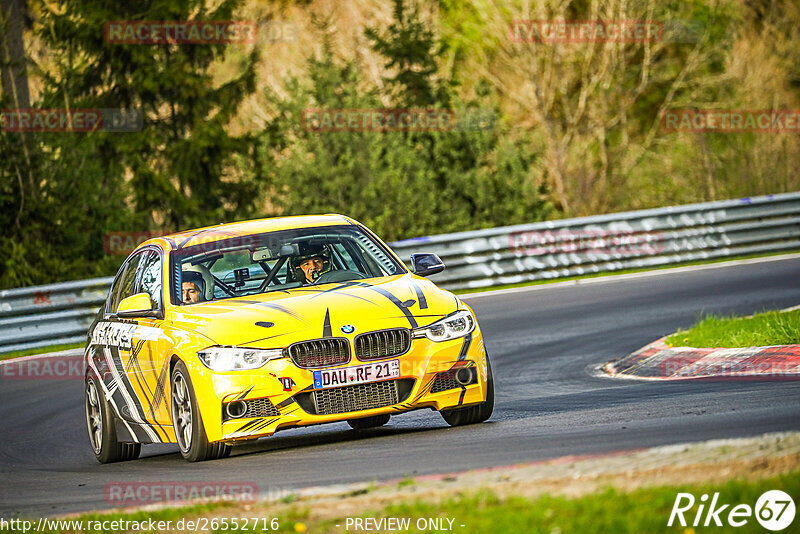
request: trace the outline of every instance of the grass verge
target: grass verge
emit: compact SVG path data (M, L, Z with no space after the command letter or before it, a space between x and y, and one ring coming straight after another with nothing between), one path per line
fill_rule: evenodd
M134 522L171 520L173 525L205 517L214 532L226 532L224 524L232 525L230 517L260 517L260 527L250 532L284 532L339 533L356 530L355 518L368 519L377 526L383 518L400 518L403 532L427 532L442 530L470 533L526 532L573 533L585 534L613 532L617 534L632 533L691 532L697 506L686 512L687 528L676 525L668 528L667 523L678 492L692 493L698 500L701 495L719 493L719 504L746 505L754 508L759 496L769 490L781 490L796 498L800 493L800 471L796 470L760 480L734 479L715 484L687 484L641 488L631 491L609 488L574 498L546 494L536 498L515 496L501 497L488 490L456 494L439 502L410 498L375 509L344 517L313 518L308 507L294 506L274 514L255 503L256 510L249 514L232 503L225 503L119 514L84 514L70 521L83 521L84 532L103 532L92 528L90 522L126 521ZM743 527L711 527L716 532L764 532L755 517L751 515ZM71 529L52 530L46 529L41 532L63 532ZM724 524L727 516L724 512L720 517ZM145 529L139 532L153 532Z
M54 345L11 352L0 354L0 360L3 360L33 355L36 355L80 348L84 348L85 344L81 343L75 343L73 344L68 344Z
M800 310L785 312L771 311L758 314L751 317L727 317L711 315L702 318L697 324L687 331L679 331L666 339L666 343L672 346L735 348L780 345L800 344Z
M625 493L612 488L578 498L571 499L566 497L546 495L534 500L518 497L500 499L489 491L475 495L451 499L439 504L420 502L404 503L387 507L382 513L382 517L411 517L414 527L419 518L453 518L453 530L475 533L520 532L581 533L631 533L690 532L679 526L667 527L667 523L678 492L689 492L698 498L704 494L711 495L720 492L720 503L747 504L753 507L761 494L768 490L779 489L795 497L800 491L800 470L776 477L753 482L733 480L721 485L708 485L647 488ZM764 532L759 523L752 517L743 528L714 528L714 532ZM697 511L696 507L684 515L690 527ZM424 531L411 528L411 532Z

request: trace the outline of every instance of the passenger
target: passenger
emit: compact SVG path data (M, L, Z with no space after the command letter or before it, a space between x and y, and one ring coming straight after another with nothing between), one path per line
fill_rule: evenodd
M184 304L191 304L205 301L205 281L200 273L193 271L182 271L182 300Z

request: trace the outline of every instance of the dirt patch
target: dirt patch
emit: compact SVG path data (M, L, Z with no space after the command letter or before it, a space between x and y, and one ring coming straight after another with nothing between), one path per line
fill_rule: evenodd
M300 510L307 511L306 521L317 521L362 515L402 501L419 500L431 503L488 490L502 498L516 496L533 498L545 494L577 497L609 488L625 492L645 487L690 484L715 484L733 479L758 480L800 469L800 432L768 434L752 438L718 440L661 447L593 456L572 456L546 461L448 474L431 475L379 483L363 483L330 487L307 488L277 500L245 503L203 514L207 517L233 517L294 515ZM151 506L144 509L157 509L165 506Z
M418 499L435 502L455 496L489 489L501 498L514 496L535 497L546 494L576 497L611 487L625 492L644 487L698 483L712 484L734 479L753 480L767 478L800 468L800 433L781 433L752 438L703 442L591 457L567 457L544 462L395 481L378 485L355 487L344 494L324 496L301 492L299 502L308 506L311 519L325 519L356 515L407 499ZM359 490L368 492L358 496Z

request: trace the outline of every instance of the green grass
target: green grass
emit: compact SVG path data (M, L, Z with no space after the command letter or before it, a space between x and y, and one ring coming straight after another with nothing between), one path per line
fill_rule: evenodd
M715 264L732 261L768 257L777 257L789 254L797 254L797 249L783 252L771 252L736 256L706 260L702 260L686 262L647 268L621 270L590 274L522 282L518 283L487 287L464 289L454 291L454 293L459 295L482 292L532 286L584 279L599 278L627 274L665 270L680 267Z
M706 316L688 331L680 331L667 338L666 342L673 346L706 347L715 348L719 347L732 348L778 345L800 344L800 310L788 312L771 311L745 318L735 317Z
M800 492L800 470L776 477L752 482L735 480L715 485L644 488L628 493L610 489L577 498L571 498L546 495L533 500L521 497L502 499L490 492L483 491L476 495L460 496L437 504L419 501L408 501L394 504L374 513L367 513L361 517L411 517L409 532L421 532L414 527L419 518L439 518L452 519L452 529L456 532L483 533L562 533L590 534L595 533L633 534L666 532L685 533L690 531L701 495L720 493L718 505L731 504L719 517L725 525L728 512L733 505L746 504L753 507L761 494L768 490L779 489L797 497ZM697 504L683 516L687 521L687 528L682 527L675 522L671 528L666 526L678 492L690 492L697 498ZM741 528L709 526L705 529L720 533L735 532L739 533L766 532L754 517L750 517L747 524ZM306 525L309 532L344 532L344 522L340 519ZM703 530L704 515L697 530Z
M75 343L73 344L68 344L54 345L11 352L0 354L0 360L2 360L20 357L32 355L44 354L46 353L81 348L81 349L85 347L85 343Z
M738 533L765 532L753 515L744 527L734 528L727 525L727 513L734 505L743 504L754 507L760 495L769 490L781 490L796 498L800 493L800 471L795 470L775 477L753 481L734 480L712 485L690 485L649 487L627 492L609 489L574 498L546 495L533 499L518 497L502 498L485 490L470 494L460 494L438 503L409 498L374 511L366 511L359 517L377 520L384 518L410 518L409 532L431 532L431 529L416 529L417 521L421 519L442 519L445 526L452 525L452 531L473 533L528 532L592 534L602 533L627 534L670 532L690 534L701 495L719 493L718 505L731 504L720 516L724 527L706 527L718 533L734 532ZM346 532L346 516L323 520L311 519L309 507L294 507L275 514L263 505L249 511L234 502L198 505L144 512L102 514L92 513L75 518L86 521L122 519L130 521L167 520L193 519L200 517L278 517L280 526L276 532ZM692 493L697 500L695 506L683 515L687 523L686 529L676 524L667 528L667 523L678 492ZM250 532L275 532L270 530L255 529ZM704 515L698 528L703 530ZM799 517L792 525L798 525Z

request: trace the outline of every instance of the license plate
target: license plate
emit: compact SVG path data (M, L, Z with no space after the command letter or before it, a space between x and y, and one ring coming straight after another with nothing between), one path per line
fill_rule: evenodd
M314 371L314 389L320 389L359 384L396 378L400 378L400 369L399 360L396 359L383 362L333 369Z

